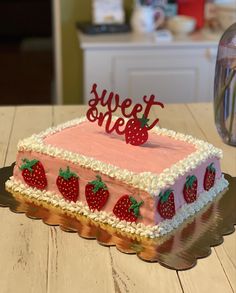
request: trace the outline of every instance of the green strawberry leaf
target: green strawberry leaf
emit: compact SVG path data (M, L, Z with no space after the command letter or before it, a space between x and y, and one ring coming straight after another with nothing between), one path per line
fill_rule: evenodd
M128 210L131 211L129 210L133 210L134 215L138 218L141 217L140 214L140 210L139 210L141 206L144 202L143 201L137 202L136 199L131 196L129 198L132 203L132 204L129 208Z
M107 190L107 188L106 184L102 181L101 176L97 175L96 176L97 180L94 180L90 182L88 182L94 186L93 191L95 193L99 190L101 189L106 190Z
M78 175L75 173L70 171L70 169L68 165L66 170L64 170L60 168L59 172L59 176L60 176L66 180L68 180L72 177L78 178Z
M187 176L186 179L186 183L185 183L188 190L189 186L190 176Z
M187 189L192 188L193 184L197 179L195 175L191 175L193 176L187 176L186 181L186 185Z
M135 205L137 204L137 202L135 198L131 196L129 198L131 202Z
M160 200L163 196L163 193L161 191L159 194L159 195Z
M161 193L159 194L160 200L162 204L168 201L169 196L170 196L173 191L174 190L169 189L167 190L163 193Z
M214 165L214 163L212 163L207 167L208 171L209 171L213 173L217 172L216 171Z
M139 119L138 119L141 124L141 128L143 128L147 126L148 128L148 123L150 119L147 119L147 116L146 118L144 114L141 119L140 117Z
M31 160L31 161L25 158L26 159L22 159L23 164L20 168L20 170L24 170L26 169L30 171L32 174L33 170L32 167L39 162L39 161L35 159Z

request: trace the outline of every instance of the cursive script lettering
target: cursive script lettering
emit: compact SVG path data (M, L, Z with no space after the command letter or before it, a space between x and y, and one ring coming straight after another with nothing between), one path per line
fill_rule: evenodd
M97 84L93 84L91 92L93 96L88 102L89 108L86 114L87 118L90 122L97 122L99 126L105 125L105 129L107 133L115 132L120 135L125 134L128 122L124 118L139 120L141 119L137 116L142 116L149 122L149 118L150 112L153 106L158 106L162 108L165 106L160 102L155 100L155 96L151 94L149 98L145 95L143 98L144 105L138 103L132 106L132 99L127 98L120 102L120 97L117 93L111 92L108 95L107 90L104 89L101 94L98 93L97 88ZM112 114L120 108L122 117L117 118L116 121L112 121ZM152 129L158 122L159 120L157 117L150 125L146 126L148 130ZM99 112L97 107L99 105L106 109L106 113Z

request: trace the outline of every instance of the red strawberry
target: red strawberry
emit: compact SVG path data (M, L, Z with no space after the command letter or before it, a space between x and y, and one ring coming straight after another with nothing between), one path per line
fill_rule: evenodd
M211 163L206 169L205 175L204 178L204 189L207 191L211 188L213 187L215 180L216 171L214 165L214 163Z
M140 210L139 212L140 207L143 203L143 201L139 202L137 202L135 198L131 196L127 195L123 195L117 202L114 207L113 210L114 215L121 220L124 220L130 222L136 222L136 221L140 216Z
M136 146L144 144L148 139L148 126L147 122L150 120L143 115L141 119L134 118L129 120L127 123L125 130L125 137L127 145L129 143L132 145Z
M92 181L87 184L85 188L85 193L86 199L90 209L100 211L106 203L108 199L109 195L109 192L105 183L104 183L99 175L96 176L97 180Z
M157 209L162 218L167 219L172 219L175 214L175 210L174 195L173 190L169 190L171 189L167 190L163 193L161 192L159 195L159 199L160 197L157 207Z
M187 176L185 185L184 186L183 192L184 198L187 203L191 203L195 201L197 197L197 190L198 182L196 176L192 175L193 176Z
M67 168L65 171L61 169L59 171L59 175L57 178L56 183L59 190L65 199L71 201L76 202L78 198L79 194L79 178L76 173L71 172L69 167L67 167Z
M47 185L47 181L44 168L40 161L39 161L35 159L31 160L31 161L27 159L23 159L22 161L23 163L20 168L21 171L22 169L22 175L25 181L29 186L37 188L41 190L45 189Z

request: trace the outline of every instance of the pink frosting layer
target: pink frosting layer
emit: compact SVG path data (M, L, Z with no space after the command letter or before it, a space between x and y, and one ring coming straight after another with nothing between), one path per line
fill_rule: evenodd
M197 177L198 183L197 194L204 192L204 190L203 186L205 173L207 166L208 166L212 163L214 163L214 166L216 170L216 179L222 178L221 177L222 173L221 172L220 166L219 159L215 158L212 158L203 163L195 169L190 172L186 173L184 176L180 176L179 178L173 186L170 186L174 193L175 208L177 210L185 204L186 204L183 194L183 191L184 185L186 181L186 177L189 175L194 175ZM162 218L156 210L155 213L155 222L156 224L162 221L163 220ZM158 198L157 196L155 206L157 206Z
M47 190L57 193L59 197L62 197L56 185L56 180L60 168L65 169L68 165L71 170L79 175L79 200L86 204L86 200L84 192L86 184L91 181L94 180L97 173L92 170L81 167L72 163L67 162L61 159L33 152L19 152L17 158L17 164L14 170L14 176L15 178L24 182L21 172L19 168L21 166L23 158L33 159L37 159L42 162L46 171L46 174L48 182ZM160 223L163 219L159 214L156 209L159 198L157 196L154 200L147 192L141 191L129 185L123 183L102 174L102 178L108 187L110 193L110 197L103 210L108 212L112 212L114 206L117 201L122 195L126 194L134 196L139 201L143 200L144 204L140 207L140 212L142 216L138 221L143 223L146 225L152 225ZM204 191L203 186L204 176L206 168L210 163L214 163L216 170L216 177L217 179L221 177L221 171L218 159L210 159L191 172L187 173L179 178L174 185L169 187L173 190L175 197L175 207L177 211L185 202L183 195L183 188L187 176L194 174L198 180L198 194Z
M57 187L56 183L56 179L59 173L59 168L66 169L68 165L73 173L74 171L79 177L79 196L78 200L82 201L83 203L87 204L85 196L85 187L87 183L91 181L96 179L96 175L97 173L90 169L87 169L60 159L34 152L19 152L17 158L17 163L14 169L14 176L15 178L24 182L21 171L19 168L22 164L22 159L26 158L30 160L34 159L38 159L43 165L46 173L48 183L47 190L57 193L59 197L62 197ZM121 196L126 194L131 195L135 197L137 201L145 200L145 205L141 206L140 211L142 215L142 219L138 220L142 222L147 225L154 225L154 216L155 212L154 205L154 201L152 197L147 193L143 191L138 190L133 187L113 179L105 175L100 174L103 180L106 184L108 188L110 195L109 199L105 206L104 206L103 210L107 212L112 212L114 206L117 201Z
M49 136L44 139L44 143L48 144L90 157L92 157L98 160L118 167L124 169L138 173L143 172L150 172L160 174L164 169L168 168L181 159L185 158L196 150L194 145L167 137L168 136L162 136L152 133L149 134L149 139L147 143L138 147L126 144L122 136L107 134L105 133L104 129L98 126L94 123L91 128L91 122L85 122L73 127L69 128Z

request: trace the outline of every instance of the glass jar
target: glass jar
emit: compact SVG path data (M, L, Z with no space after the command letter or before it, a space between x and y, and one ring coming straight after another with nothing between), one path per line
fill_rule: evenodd
M236 23L228 28L223 35L219 43L216 65L215 77L214 90L214 109L215 123L219 134L225 143L236 146Z

